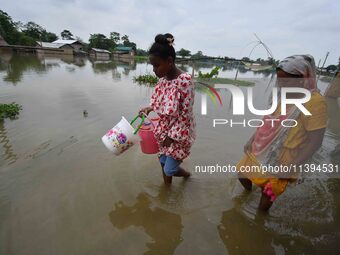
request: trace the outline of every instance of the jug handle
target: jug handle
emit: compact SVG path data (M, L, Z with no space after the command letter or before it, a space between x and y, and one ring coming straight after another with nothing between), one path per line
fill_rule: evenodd
M141 118L141 122L140 123L135 130L133 134L136 134L139 130L144 122L145 118L143 115ZM138 117L139 119L139 115L138 115L130 122L131 126L137 119Z

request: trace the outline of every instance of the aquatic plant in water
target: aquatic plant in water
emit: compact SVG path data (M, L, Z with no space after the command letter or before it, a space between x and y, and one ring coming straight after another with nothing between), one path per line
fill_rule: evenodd
M217 75L218 77L220 67L217 67L217 66L211 70L210 73L203 73L200 71L199 70L198 77L201 78L213 78L213 77L217 78Z
M6 104L0 104L0 120L2 120L6 118L15 119L19 113L20 110L22 110L22 106L18 104L13 102L14 103Z
M158 78L156 76L148 74L144 75L142 75L136 76L134 77L134 81L139 83L140 84L148 84L150 86L155 86L157 84L158 80Z

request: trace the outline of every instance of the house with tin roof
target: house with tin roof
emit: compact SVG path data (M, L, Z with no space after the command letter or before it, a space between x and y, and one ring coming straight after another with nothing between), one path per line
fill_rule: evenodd
M111 52L107 50L103 49L95 48L91 48L89 52L89 56L92 58L101 59L110 59L111 55Z
M62 49L73 49L73 47L71 45L67 44L59 43L55 43L45 42L37 41L37 46L39 46L43 48L47 48Z
M59 44L67 44L71 46L72 48L73 46L74 51L77 52L83 51L83 43L77 40L67 40L59 39L57 40L52 42L52 43Z
M113 53L113 57L116 58L128 58L126 59L134 58L135 54L135 53L132 47L122 46L124 45L119 45L114 49Z
M38 46L37 52L41 54L54 54L73 55L74 53L74 49L71 45L62 43L54 43L37 41L37 48Z

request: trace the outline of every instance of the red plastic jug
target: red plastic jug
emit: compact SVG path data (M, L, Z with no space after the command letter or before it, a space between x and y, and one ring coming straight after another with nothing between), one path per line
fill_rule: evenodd
M155 118L152 118L151 121L148 117L149 122L144 122L139 131L138 130L138 134L141 138L140 145L142 152L146 154L155 154L159 152L159 147L157 142L154 136L154 133L155 125L157 125L159 120L159 117Z

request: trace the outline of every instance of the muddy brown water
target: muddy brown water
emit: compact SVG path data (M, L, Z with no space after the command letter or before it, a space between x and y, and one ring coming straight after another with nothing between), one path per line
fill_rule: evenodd
M338 179L326 178L302 178L299 184L291 186L277 201L267 215L259 214L256 209L260 194L259 188L248 194L244 192L233 174L210 174L193 172L196 165L236 164L242 155L243 146L254 130L250 128L230 128L223 126L212 128L212 118L232 118L228 95L221 91L225 103L223 107L216 107L208 100L208 115L204 116L200 114L201 91L196 92L195 110L197 125L197 138L190 157L182 165L193 173L192 178L186 181L176 178L170 190L163 186L160 168L155 155L142 154L137 144L119 157L112 156L100 141L101 136L124 116L129 119L133 118L140 107L146 105L153 89L133 83L133 76L153 71L148 63L100 61L90 61L86 59L58 58L0 53L0 103L8 103L14 101L24 106L17 120L0 121L0 254L195 254L340 254L340 183ZM322 147L312 160L321 163L333 162L331 155L340 140L339 104L335 99L329 101L329 125ZM255 102L259 107L265 106L269 93L267 89L271 75L243 71L238 77L255 81ZM227 68L220 74L225 77L233 77L235 69ZM202 71L210 70L211 66L201 66ZM183 69L191 72L190 67L182 65ZM326 84L320 83L321 90L325 89Z

